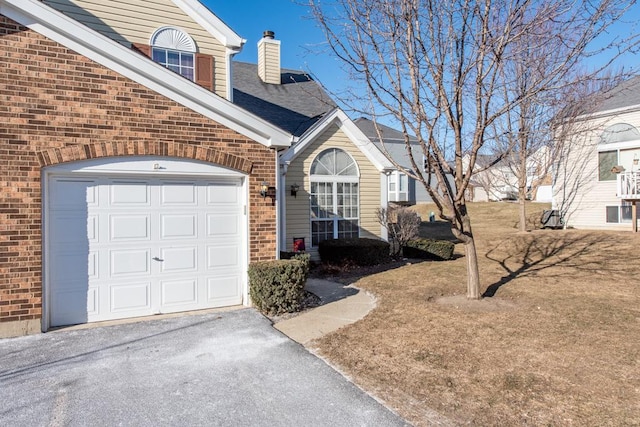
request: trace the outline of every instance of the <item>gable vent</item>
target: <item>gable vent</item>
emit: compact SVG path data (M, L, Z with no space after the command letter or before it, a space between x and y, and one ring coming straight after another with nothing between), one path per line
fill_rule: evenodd
M150 40L151 46L175 50L190 52L196 52L196 45L194 41L186 32L174 27L162 27L155 31Z

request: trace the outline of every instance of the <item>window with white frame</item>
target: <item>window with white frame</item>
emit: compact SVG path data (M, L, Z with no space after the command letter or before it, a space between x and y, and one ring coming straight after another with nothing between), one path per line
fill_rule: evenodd
M320 153L312 163L310 171L310 202L312 246L316 247L321 241L336 238L350 238L359 237L359 175L357 166L354 160L345 151L335 148L330 148Z
M193 81L195 80L195 60L196 46L194 40L185 32L177 28L171 27L162 27L155 32L151 38L151 56L154 61Z
M618 206L606 206L606 223L630 223L632 220L632 205L627 202L622 202L622 204Z
M408 201L408 176L401 172L397 171L393 171L388 178L388 200L391 202L401 202Z

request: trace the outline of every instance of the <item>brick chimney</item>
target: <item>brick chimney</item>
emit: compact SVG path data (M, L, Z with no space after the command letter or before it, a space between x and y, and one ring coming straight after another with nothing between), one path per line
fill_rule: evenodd
M274 39L274 31L263 31L263 38L258 43L258 74L263 82L271 84L281 84L280 58L280 41Z

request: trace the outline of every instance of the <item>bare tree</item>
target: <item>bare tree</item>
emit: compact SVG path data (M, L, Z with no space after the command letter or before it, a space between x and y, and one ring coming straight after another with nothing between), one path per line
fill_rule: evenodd
M569 68L550 81L550 87L537 88L537 82L547 80L549 73L565 62L573 47L565 43L555 44L547 42L547 36L556 34L557 21L542 22L537 33L524 34L512 44L519 54L503 67L505 85L502 89L505 100L517 98L522 100L495 122L497 138L493 146L494 158L501 158L501 164L509 176L506 185L515 187L519 204L519 231L526 231L526 200L535 193L539 185L550 175L553 161L561 156L563 151L571 148L561 143L563 139L557 139L558 118L562 117L565 127L561 134L571 130L578 133L585 131L572 125L575 119L596 107L600 98L597 93L617 84L626 76L621 72L614 74L607 71L610 61L590 70ZM620 45L621 52L634 46L634 38L628 38ZM619 52L609 59L615 58Z
M419 215L414 211L404 206L394 206L392 205L387 208L379 208L375 211L379 223L387 229L391 243L391 249L392 255L397 256L401 254L403 248L409 241L418 237L419 229L421 222Z
M453 233L464 245L467 264L467 298L481 298L476 246L464 195L472 175L478 154L483 146L495 142L498 136L494 123L535 94L552 90L588 53L587 46L626 11L630 2L621 0L607 0L594 3L588 0L567 0L548 2L528 0L336 0L325 3L320 0L308 1L333 51L349 69L351 80L363 83L365 103L349 102L350 107L378 119L383 118L399 126L405 137L410 168L397 167L423 184L436 204L441 218L451 223ZM502 89L513 85L504 69L520 56L522 38L526 36L538 41L527 49L548 49L547 44L566 46L567 56L546 69L546 74L531 81L524 95ZM415 135L422 149L426 168L419 167L423 160L414 158L410 142L411 135ZM448 173L454 177L454 186L446 177Z

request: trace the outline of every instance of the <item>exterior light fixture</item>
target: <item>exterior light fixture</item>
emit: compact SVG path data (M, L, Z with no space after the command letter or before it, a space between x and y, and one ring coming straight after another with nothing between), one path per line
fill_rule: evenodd
M292 184L290 189L291 193L292 196L297 197L297 193L299 190L300 186L297 183L293 183L295 184Z
M260 188L260 194L264 199L268 194L269 188L269 184L267 181L263 181Z

